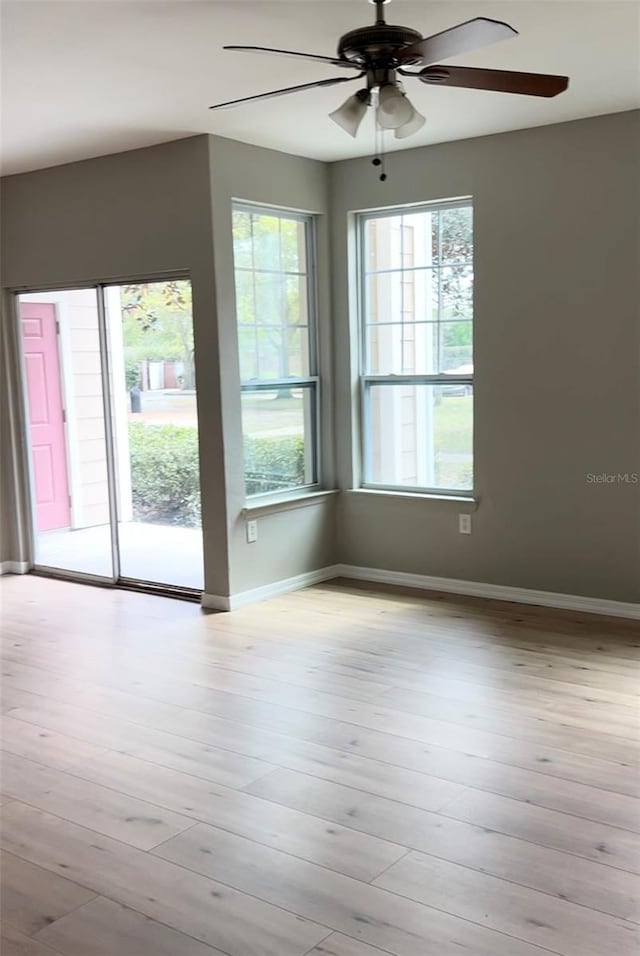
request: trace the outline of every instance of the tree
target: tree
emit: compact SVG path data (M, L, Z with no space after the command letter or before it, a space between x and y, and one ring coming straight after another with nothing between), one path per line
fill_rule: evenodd
M193 388L195 383L191 284L188 280L173 280L168 282L143 283L121 287L121 305L123 321L123 337L127 362L133 364L145 361L179 361L183 363L185 388Z
M473 259L473 238L472 211L469 206L441 210L435 218L432 236L434 262L438 262L444 267L441 271L443 313L440 317L441 321L458 318L472 319Z
M237 210L233 216L233 234L236 277L236 306L239 336L241 376L243 381L273 378L285 379L305 372L302 367L295 368L295 358L302 353L302 332L307 326L305 239L305 227L302 221L261 213L253 213Z

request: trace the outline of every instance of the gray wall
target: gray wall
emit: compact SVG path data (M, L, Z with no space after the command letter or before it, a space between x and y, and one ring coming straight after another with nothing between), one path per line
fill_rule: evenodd
M589 484L588 473L640 473L639 166L638 113L629 113L392 154L387 184L380 185L367 159L327 165L216 138L201 137L9 178L3 180L2 283L5 288L60 286L188 271L193 282L205 537L206 589L211 595L235 593L341 561L357 565L638 602L640 598L640 484ZM457 514L471 505L347 490L359 483L352 439L357 436L356 357L350 330L346 267L350 210L465 195L474 197L476 249L476 491L479 500L470 537L457 534ZM259 515L259 541L246 545L230 216L232 198L318 212L320 345L324 374L323 480L330 489L336 482L346 493L300 508ZM17 387L0 380L2 463L0 494L0 560L25 559L7 453L6 393Z
M283 207L317 214L318 296L319 357L323 373L322 406L323 431L322 456L323 484L329 488L334 486L332 387L328 234L328 167L322 163L255 147L218 137L211 137L211 188L217 291L218 332L220 337L228 527L230 554L231 594L322 568L334 562L334 498L320 499L312 506L258 516L258 542L247 544L243 510L245 506L239 371L238 364L231 217L233 199Z
M381 185L367 159L344 162L331 166L335 362L339 475L341 488L351 487L353 468L351 449L358 418L351 415L356 357L350 339L346 265L350 210L471 195L474 203L475 247L475 458L477 506L471 537L457 534L457 514L465 505L424 499L413 500L356 492L340 496L338 522L338 559L351 564L636 602L640 601L640 484L589 484L588 473L640 473L640 378L639 251L640 171L639 112L633 112L395 153L388 160L389 181Z
M192 282L201 445L205 539L205 574L209 592L227 595L229 580L227 550L218 361L217 326L215 316L215 286L209 188L209 144L206 135L158 146L6 178L2 182L1 276L4 288L38 289L50 285L66 287L93 281L144 277L188 271ZM9 526L15 518L10 504L2 500L2 525ZM26 555L13 552L12 560L23 560ZM5 303L3 322L10 322Z
M321 360L327 372L323 397L326 426L323 443L323 480L333 485L333 456L329 318L327 191L328 169L324 164L205 136L3 179L2 282L5 288L71 287L86 282L143 277L188 271L192 281L199 413L206 593L223 596L324 567L334 559L334 500L321 499L307 508L259 516L259 541L249 546L245 541L244 488L231 229L231 197L318 213L318 294ZM0 493L2 560L25 560L25 549L16 538L16 530L27 525L25 509L16 514L11 483L4 476ZM10 300L6 297L3 324L8 328ZM3 466L10 475L10 456L3 451Z

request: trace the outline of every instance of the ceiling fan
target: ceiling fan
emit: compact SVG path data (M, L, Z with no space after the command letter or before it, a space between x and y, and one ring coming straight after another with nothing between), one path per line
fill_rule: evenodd
M426 38L412 28L387 24L384 18L384 5L391 0L368 0L376 6L376 19L374 25L351 30L340 38L335 57L253 46L224 46L226 50L254 53L274 54L327 64L356 72L350 75L334 77L216 104L210 109L221 109L313 88L332 86L365 78L365 85L329 116L354 138L369 106L375 106L377 125L383 130L393 130L396 138L403 139L418 131L426 120L413 106L404 92L401 77L416 78L425 84L466 88L547 97L553 97L567 89L569 80L564 76L497 70L450 65L440 65L440 61L516 35L517 31L506 23L482 17L475 18ZM408 67L423 67L417 71Z

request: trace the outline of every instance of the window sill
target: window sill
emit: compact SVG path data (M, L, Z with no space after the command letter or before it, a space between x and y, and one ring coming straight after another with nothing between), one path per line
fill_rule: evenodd
M376 488L359 488L349 490L343 493L351 495L376 496L387 498L398 499L409 501L428 501L447 502L459 504L472 505L475 511L479 504L479 499L473 495L447 494L443 494L423 492L408 492L388 489Z
M313 491L287 497L247 503L242 512L243 517L252 518L264 515L320 504L324 500L339 493L338 489Z

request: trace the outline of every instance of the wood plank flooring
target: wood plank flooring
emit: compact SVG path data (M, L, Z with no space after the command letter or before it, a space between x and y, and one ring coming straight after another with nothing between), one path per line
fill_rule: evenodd
M227 614L204 613L192 604L26 576L1 579L2 741L0 788L2 822L2 956L543 956L635 956L640 949L639 624L520 606L360 588L335 581Z

